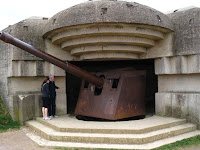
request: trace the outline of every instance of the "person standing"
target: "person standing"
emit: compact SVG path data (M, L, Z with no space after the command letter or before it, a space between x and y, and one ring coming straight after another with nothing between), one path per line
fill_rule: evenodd
M49 120L52 118L47 117L48 111L48 106L50 101L50 97L49 84L49 79L47 78L45 78L41 86L42 97L43 105L42 109L43 119L45 120Z
M53 75L49 75L49 80L50 80L49 84L50 98L49 113L50 118L57 117L59 116L56 116L56 89L58 89L60 88L55 85L54 76Z

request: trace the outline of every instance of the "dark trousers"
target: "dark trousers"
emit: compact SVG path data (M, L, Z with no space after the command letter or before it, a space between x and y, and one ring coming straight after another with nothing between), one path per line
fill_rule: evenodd
M52 97L54 98L50 98L50 104L48 108L48 112L49 116L55 116L56 112L56 97Z

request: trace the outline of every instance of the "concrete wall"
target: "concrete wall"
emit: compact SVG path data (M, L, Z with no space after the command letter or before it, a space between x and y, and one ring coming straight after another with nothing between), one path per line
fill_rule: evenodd
M155 71L158 76L158 93L156 93L156 114L163 116L171 116L181 118L186 118L190 122L196 123L196 124L200 125L200 118L199 114L200 102L199 95L200 97L200 79L199 81L200 76L199 55L189 55L185 56L178 56L161 58L155 60Z
M196 123L200 129L200 83L200 54L199 56L200 48L200 12L200 8L190 8L173 13L168 15L174 23L175 31L174 30L175 35L174 50L174 56L170 57L163 57L155 60L155 72L158 76L158 93L156 93L156 114L163 116L171 116L179 118L186 118L188 122Z
M198 54L200 53L199 48L200 50L200 43L199 45L200 37L200 12L200 8L191 8L187 9L175 12L168 15L169 17L173 22L176 35L175 34L176 39L175 46L175 54L178 55L185 55Z
M56 83L61 89L57 95L57 115L66 114L66 103L65 72L59 68L49 63L44 61L39 58L20 49L14 46L5 43L1 41L0 44L0 53L1 61L0 66L1 70L0 74L1 74L0 84L1 82L0 90L0 94L5 103L8 108L11 115L14 120L19 120L23 125L26 120L33 119L34 117L41 116L41 108L42 104L41 95L41 84L43 81L44 76L48 76L50 74L54 74ZM34 46L35 48L45 50L45 42L42 37L42 33L47 20L43 18L29 18L18 23L5 29L4 31L25 42ZM53 54L58 57L61 56L58 52Z
M1 42L0 43L0 77L1 75L0 82L0 94L2 99L7 107L8 108L10 108L9 103L8 91L7 84L8 69L10 62L10 57L12 54L11 55L11 50L9 49L11 46L5 43Z

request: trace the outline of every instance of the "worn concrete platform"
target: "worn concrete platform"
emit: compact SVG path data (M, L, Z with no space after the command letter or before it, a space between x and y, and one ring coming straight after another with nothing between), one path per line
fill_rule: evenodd
M64 115L47 121L40 118L35 119L37 120L28 121L27 124L28 126L37 132L37 134L30 133L26 135L41 146L56 147L94 148L125 149L152 149L167 144L175 142L182 139L192 137L200 134L200 132L194 124L187 123L185 119L180 119L165 117L153 116L138 120L108 122L88 121L77 120L74 116Z

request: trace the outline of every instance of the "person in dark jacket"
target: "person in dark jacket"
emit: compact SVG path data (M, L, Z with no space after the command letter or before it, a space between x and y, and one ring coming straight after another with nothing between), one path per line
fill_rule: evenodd
M41 86L42 97L43 105L42 109L43 119L45 120L49 120L52 118L47 117L48 111L48 106L50 101L50 97L49 84L49 79L47 78L45 78Z
M53 75L49 75L49 80L50 80L49 84L50 96L50 101L49 110L49 114L50 118L57 117L59 116L56 116L56 89L58 89L60 88L56 86L54 80L54 76Z

